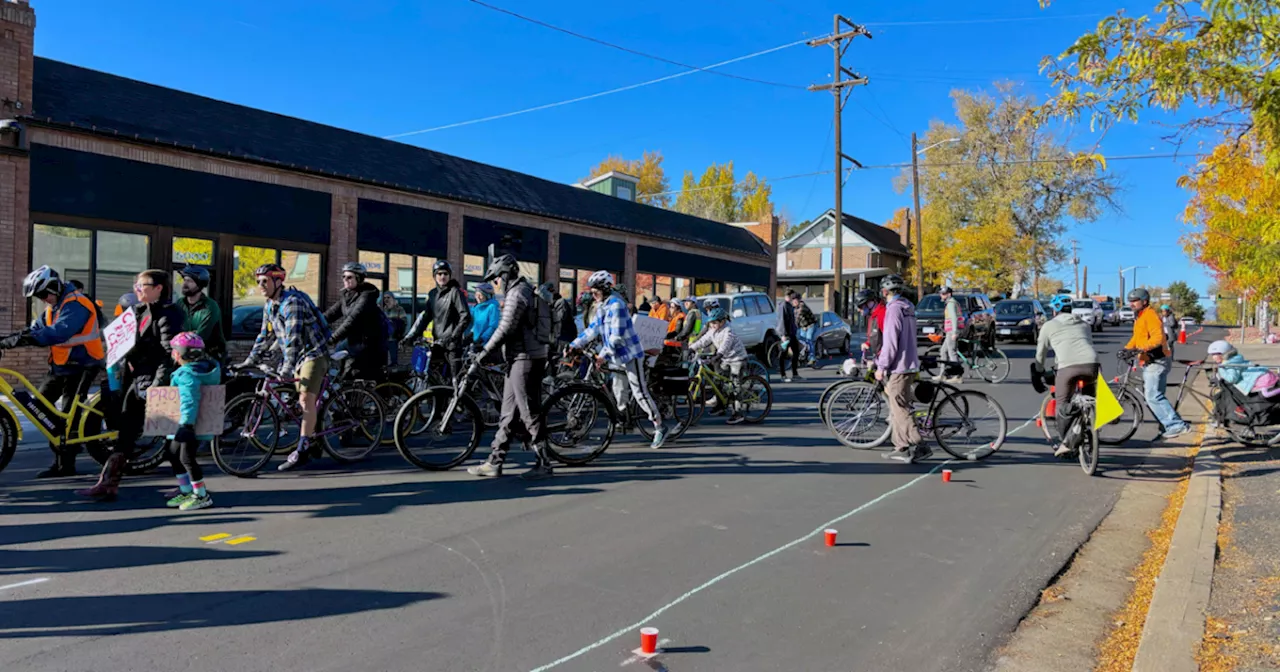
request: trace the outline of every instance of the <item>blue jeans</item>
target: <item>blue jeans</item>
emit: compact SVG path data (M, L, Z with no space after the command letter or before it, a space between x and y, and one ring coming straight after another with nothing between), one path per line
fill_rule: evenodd
M799 340L805 344L809 351L809 356L811 360L816 357L816 353L814 339L814 335L816 331L817 325L811 325L811 326L798 329L797 333Z
M1149 408L1166 431L1180 431L1187 427L1187 423L1179 416L1166 396L1167 379L1170 371L1169 358L1151 362L1143 370L1145 398Z

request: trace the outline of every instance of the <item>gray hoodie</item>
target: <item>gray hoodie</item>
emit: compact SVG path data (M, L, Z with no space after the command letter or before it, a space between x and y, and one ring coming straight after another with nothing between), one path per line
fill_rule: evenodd
M1073 313L1062 312L1043 326L1037 343L1036 362L1045 367L1047 350L1052 349L1055 355L1056 367L1060 369L1069 366L1089 364L1095 364L1099 361L1093 344L1090 324Z

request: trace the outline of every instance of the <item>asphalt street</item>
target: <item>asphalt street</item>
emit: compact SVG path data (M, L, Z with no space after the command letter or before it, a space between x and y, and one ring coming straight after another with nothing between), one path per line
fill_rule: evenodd
M325 463L302 473L243 480L223 476L207 461L215 508L184 514L164 508L159 491L173 486L167 471L125 481L119 501L103 505L77 501L72 491L91 479L32 480L49 459L43 448L23 450L0 478L0 669L33 672L60 670L629 670L981 670L1054 574L1111 508L1132 467L1142 461L1156 432L1150 420L1127 446L1105 449L1099 477L1087 478L1075 462L1056 461L1032 419L1041 401L1028 382L1031 345L1002 345L1013 361L1013 374L1002 384L965 383L996 395L1016 432L997 455L980 463L953 463L954 482L941 483L944 452L922 465L905 465L838 445L817 418L816 397L835 376L834 365L787 386L775 378L775 407L764 425L731 427L712 417L660 452L625 436L590 467L559 470L552 481L476 480L460 469L443 474L417 471L391 451L348 469ZM1128 328L1112 328L1096 338L1109 375ZM664 653L648 661L635 656L641 626L658 627ZM822 545L825 526L840 530L836 548Z

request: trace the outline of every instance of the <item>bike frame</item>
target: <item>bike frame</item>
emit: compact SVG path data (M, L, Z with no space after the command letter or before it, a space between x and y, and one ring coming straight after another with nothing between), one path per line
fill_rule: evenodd
M286 403L276 391L275 386L296 384L297 379L268 378L261 379L256 395L265 403L271 403L291 421L301 424L302 420L301 414L295 413L291 404ZM350 421L337 427L328 427L315 431L309 438L319 438L348 431L360 425ZM326 392L338 389L331 384L331 377L326 373L317 397L323 400ZM336 397L330 396L328 401L321 407L317 407L317 425L330 404L335 402Z
M66 412L59 411L54 403L45 398L33 384L20 373L7 369L0 369L0 393L15 401L18 409L47 439L51 445L58 447L107 440L116 440L119 432L112 430L90 436L84 436L85 425L90 415L97 415L105 421L105 414L94 406L82 401L79 395L74 396L71 406ZM21 383L23 390L17 390L8 380L9 375ZM75 422L79 410L79 423ZM19 439L22 432L19 424Z

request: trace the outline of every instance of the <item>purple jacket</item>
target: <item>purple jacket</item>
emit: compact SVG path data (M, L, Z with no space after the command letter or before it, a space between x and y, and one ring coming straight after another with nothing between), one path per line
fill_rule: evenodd
M911 372L919 369L916 339L917 323L914 304L902 297L894 297L886 306L883 333L883 345L876 361L878 367L885 372L892 374Z

